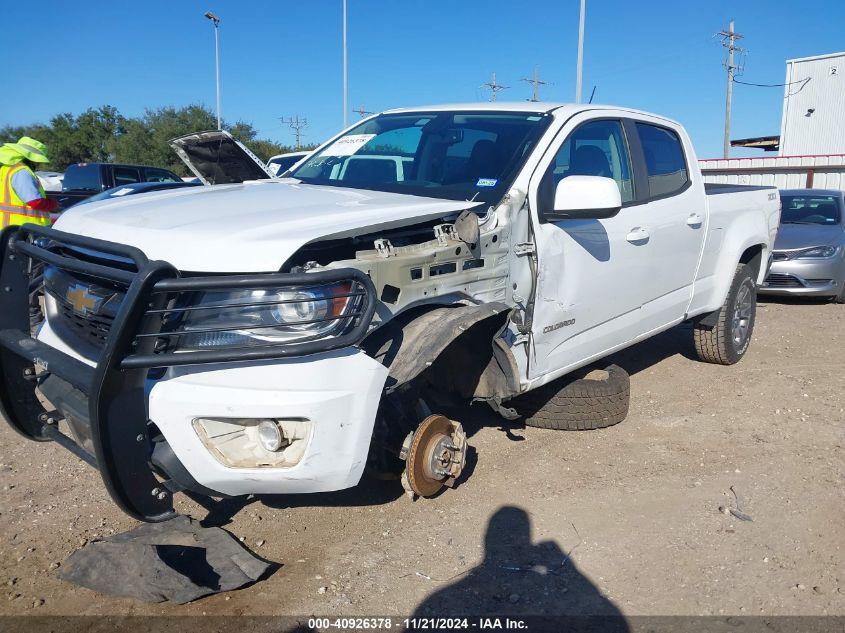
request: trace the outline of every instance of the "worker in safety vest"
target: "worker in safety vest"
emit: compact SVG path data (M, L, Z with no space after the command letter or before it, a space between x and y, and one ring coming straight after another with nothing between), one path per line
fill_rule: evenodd
M28 223L46 226L52 225L50 213L58 207L57 201L48 198L35 172L38 163L49 163L46 145L29 137L23 137L16 143L7 143L0 146L0 228ZM35 288L30 295L29 316L30 328L35 328L43 319L40 298L41 291ZM40 266L35 266L29 271L32 278L37 278L40 273Z
M47 198L45 191L34 171L38 163L49 163L46 145L30 137L23 137L16 143L6 143L0 146L0 228L27 223L50 226L51 222L50 212L55 210L58 205L57 201Z

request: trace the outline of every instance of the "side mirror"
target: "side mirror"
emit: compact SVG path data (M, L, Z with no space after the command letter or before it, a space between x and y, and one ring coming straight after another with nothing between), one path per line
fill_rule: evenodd
M555 193L553 209L544 213L544 220L551 221L565 219L604 219L613 217L618 214L622 206L621 196L617 183L612 179L607 177L574 175L562 179L557 185Z

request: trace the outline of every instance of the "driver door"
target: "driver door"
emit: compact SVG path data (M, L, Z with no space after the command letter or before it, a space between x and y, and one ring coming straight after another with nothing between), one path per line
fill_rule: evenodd
M643 207L635 205L635 181L625 124L621 118L589 119L595 112L575 117L565 125L551 149L540 162L529 189L532 203L539 217L536 234L538 274L532 329L532 359L527 377L533 378L577 365L635 337L642 302L640 282L646 274L648 241L639 240L637 230L643 223ZM571 175L605 176L614 179L619 187L623 208L615 217L604 219L570 219L543 221L543 212L552 208L556 183Z

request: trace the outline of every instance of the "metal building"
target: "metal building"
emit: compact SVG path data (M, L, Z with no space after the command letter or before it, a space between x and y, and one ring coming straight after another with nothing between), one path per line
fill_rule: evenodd
M845 189L845 154L840 154L827 155L786 156L774 157L767 156L724 159L703 159L699 161L705 182L710 183L776 186L781 189L808 188Z
M845 72L845 52L787 60L783 112L780 139L780 156L786 156L830 154L845 154Z

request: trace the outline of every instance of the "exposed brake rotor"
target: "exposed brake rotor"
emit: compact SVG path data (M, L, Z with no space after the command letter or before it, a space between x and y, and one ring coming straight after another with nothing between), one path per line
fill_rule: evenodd
M406 451L406 470L403 479L410 491L422 497L434 496L443 486L453 487L464 467L466 460L467 439L460 423L451 420L442 415L436 414L426 417L413 434Z

